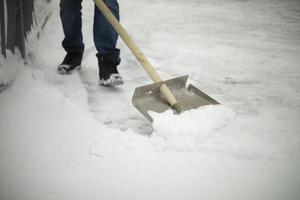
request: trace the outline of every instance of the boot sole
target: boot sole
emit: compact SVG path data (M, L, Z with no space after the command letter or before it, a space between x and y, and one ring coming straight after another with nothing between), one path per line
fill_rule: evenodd
M81 69L81 65L76 66L74 69L68 70L65 68L63 67L65 66L69 66L67 65L60 65L57 71L59 74L64 75L68 75L72 74L76 69L77 71Z
M124 83L123 79L122 78L119 74L112 74L109 79L106 80L102 79L99 80L99 85L106 86L112 86L123 85Z

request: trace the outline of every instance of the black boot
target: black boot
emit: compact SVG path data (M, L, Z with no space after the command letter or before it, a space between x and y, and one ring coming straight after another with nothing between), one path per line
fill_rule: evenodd
M74 70L78 70L81 68L81 64L83 56L83 49L73 48L69 49L67 49L67 54L64 59L62 63L58 66L58 73L63 74L71 74Z
M122 78L117 69L117 67L120 63L120 61L119 54L114 53L110 53L100 54L99 53L96 55L98 59L99 73L99 84L106 86L111 86L120 85L124 84L123 78Z

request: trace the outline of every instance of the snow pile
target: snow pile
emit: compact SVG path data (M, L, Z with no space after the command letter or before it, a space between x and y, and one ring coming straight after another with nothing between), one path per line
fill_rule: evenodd
M45 26L46 20L47 17L50 16L50 12L48 8L48 5L49 1L47 0L43 0L45 1L36 1L35 4L33 18L34 21L32 25L32 28L25 41L26 45L25 44L27 53L28 52L26 56L28 56L25 61L21 58L21 54L18 48L16 46L14 54L14 56L10 50L6 50L6 58L4 58L4 56L0 54L0 92L4 90L6 88L11 85L17 75L18 71L18 68L23 66L23 64L29 64L28 62L31 60L34 53L32 53L32 43L36 42L37 37L43 26Z
M18 62L17 58L13 56L10 52L7 52L7 59L3 59L5 58L1 55L0 56L0 92L10 85L14 79L16 75Z
M170 110L163 113L156 113L152 112L151 114L154 120L153 124L154 132L168 140L180 140L185 139L201 141L205 140L208 137L220 128L224 126L230 122L234 118L235 114L232 110L222 105L207 105L193 110L187 111L179 115L174 115L172 111Z
M157 135L164 138L164 142L160 144L169 150L182 151L193 151L197 149L201 144L205 142L210 138L214 136L220 130L230 123L235 117L235 113L229 108L223 105L207 105L193 110L187 111L179 115L174 115L172 111L167 111L163 113L157 113L151 112L150 114L154 119L153 123L154 135L157 136Z
M153 126L153 133L147 137L139 134L130 129L123 131L116 129L106 129L106 132L102 133L89 150L90 156L103 157L120 152L129 152L133 153L138 152L150 153L173 152L202 152L204 147L208 150L212 148L216 148L214 143L210 143L220 136L218 135L223 133L223 129L228 126L235 117L235 113L230 109L223 105L216 105L212 106L206 106L193 110L187 111L179 115L174 115L171 110L163 113L151 113L151 115L154 119ZM226 142L226 138L224 138L224 142ZM209 148L206 146L209 144Z

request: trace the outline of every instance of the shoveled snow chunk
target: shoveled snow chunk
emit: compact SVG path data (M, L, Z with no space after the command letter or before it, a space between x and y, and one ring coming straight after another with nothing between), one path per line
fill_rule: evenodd
M169 110L163 113L159 113L151 112L150 115L154 118L153 125L154 133L159 135L168 140L187 139L198 140L204 140L219 129L227 124L235 117L235 113L230 109L225 106L221 105L207 105L193 110L187 111L179 115L175 115L171 110Z

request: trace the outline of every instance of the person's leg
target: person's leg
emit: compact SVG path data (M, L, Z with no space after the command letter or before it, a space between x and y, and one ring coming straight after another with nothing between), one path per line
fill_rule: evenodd
M64 59L62 63L58 68L58 72L62 74L66 74L71 72L75 69L80 68L82 60L84 48L83 38L81 28L82 28L81 9L82 9L81 4L82 0L60 0L60 14L64 35L64 39L62 43L63 48L66 50L67 54Z
M64 33L65 38L64 39L62 43L62 45L66 51L71 48L75 48L82 49L84 48L82 32L81 30L82 26L82 20L81 16L82 16L81 10L82 8L81 4L82 0L60 0L60 15Z
M118 35L117 33L112 27L104 16L99 9L95 6L94 21L93 31L94 35L94 42L97 50L99 54L110 53L114 53L119 54L119 49L116 48L117 41L118 39ZM117 1L118 0L104 0L106 4L110 9L116 18L119 20L119 5Z
M100 84L105 85L116 85L123 84L123 81L116 67L120 64L121 59L120 58L120 50L116 46L118 38L118 34L112 27L104 16L99 9L95 5L94 24L94 41L96 48L98 52L97 55L99 68L99 72ZM110 9L116 18L119 20L119 5L117 0L104 0L106 4Z

